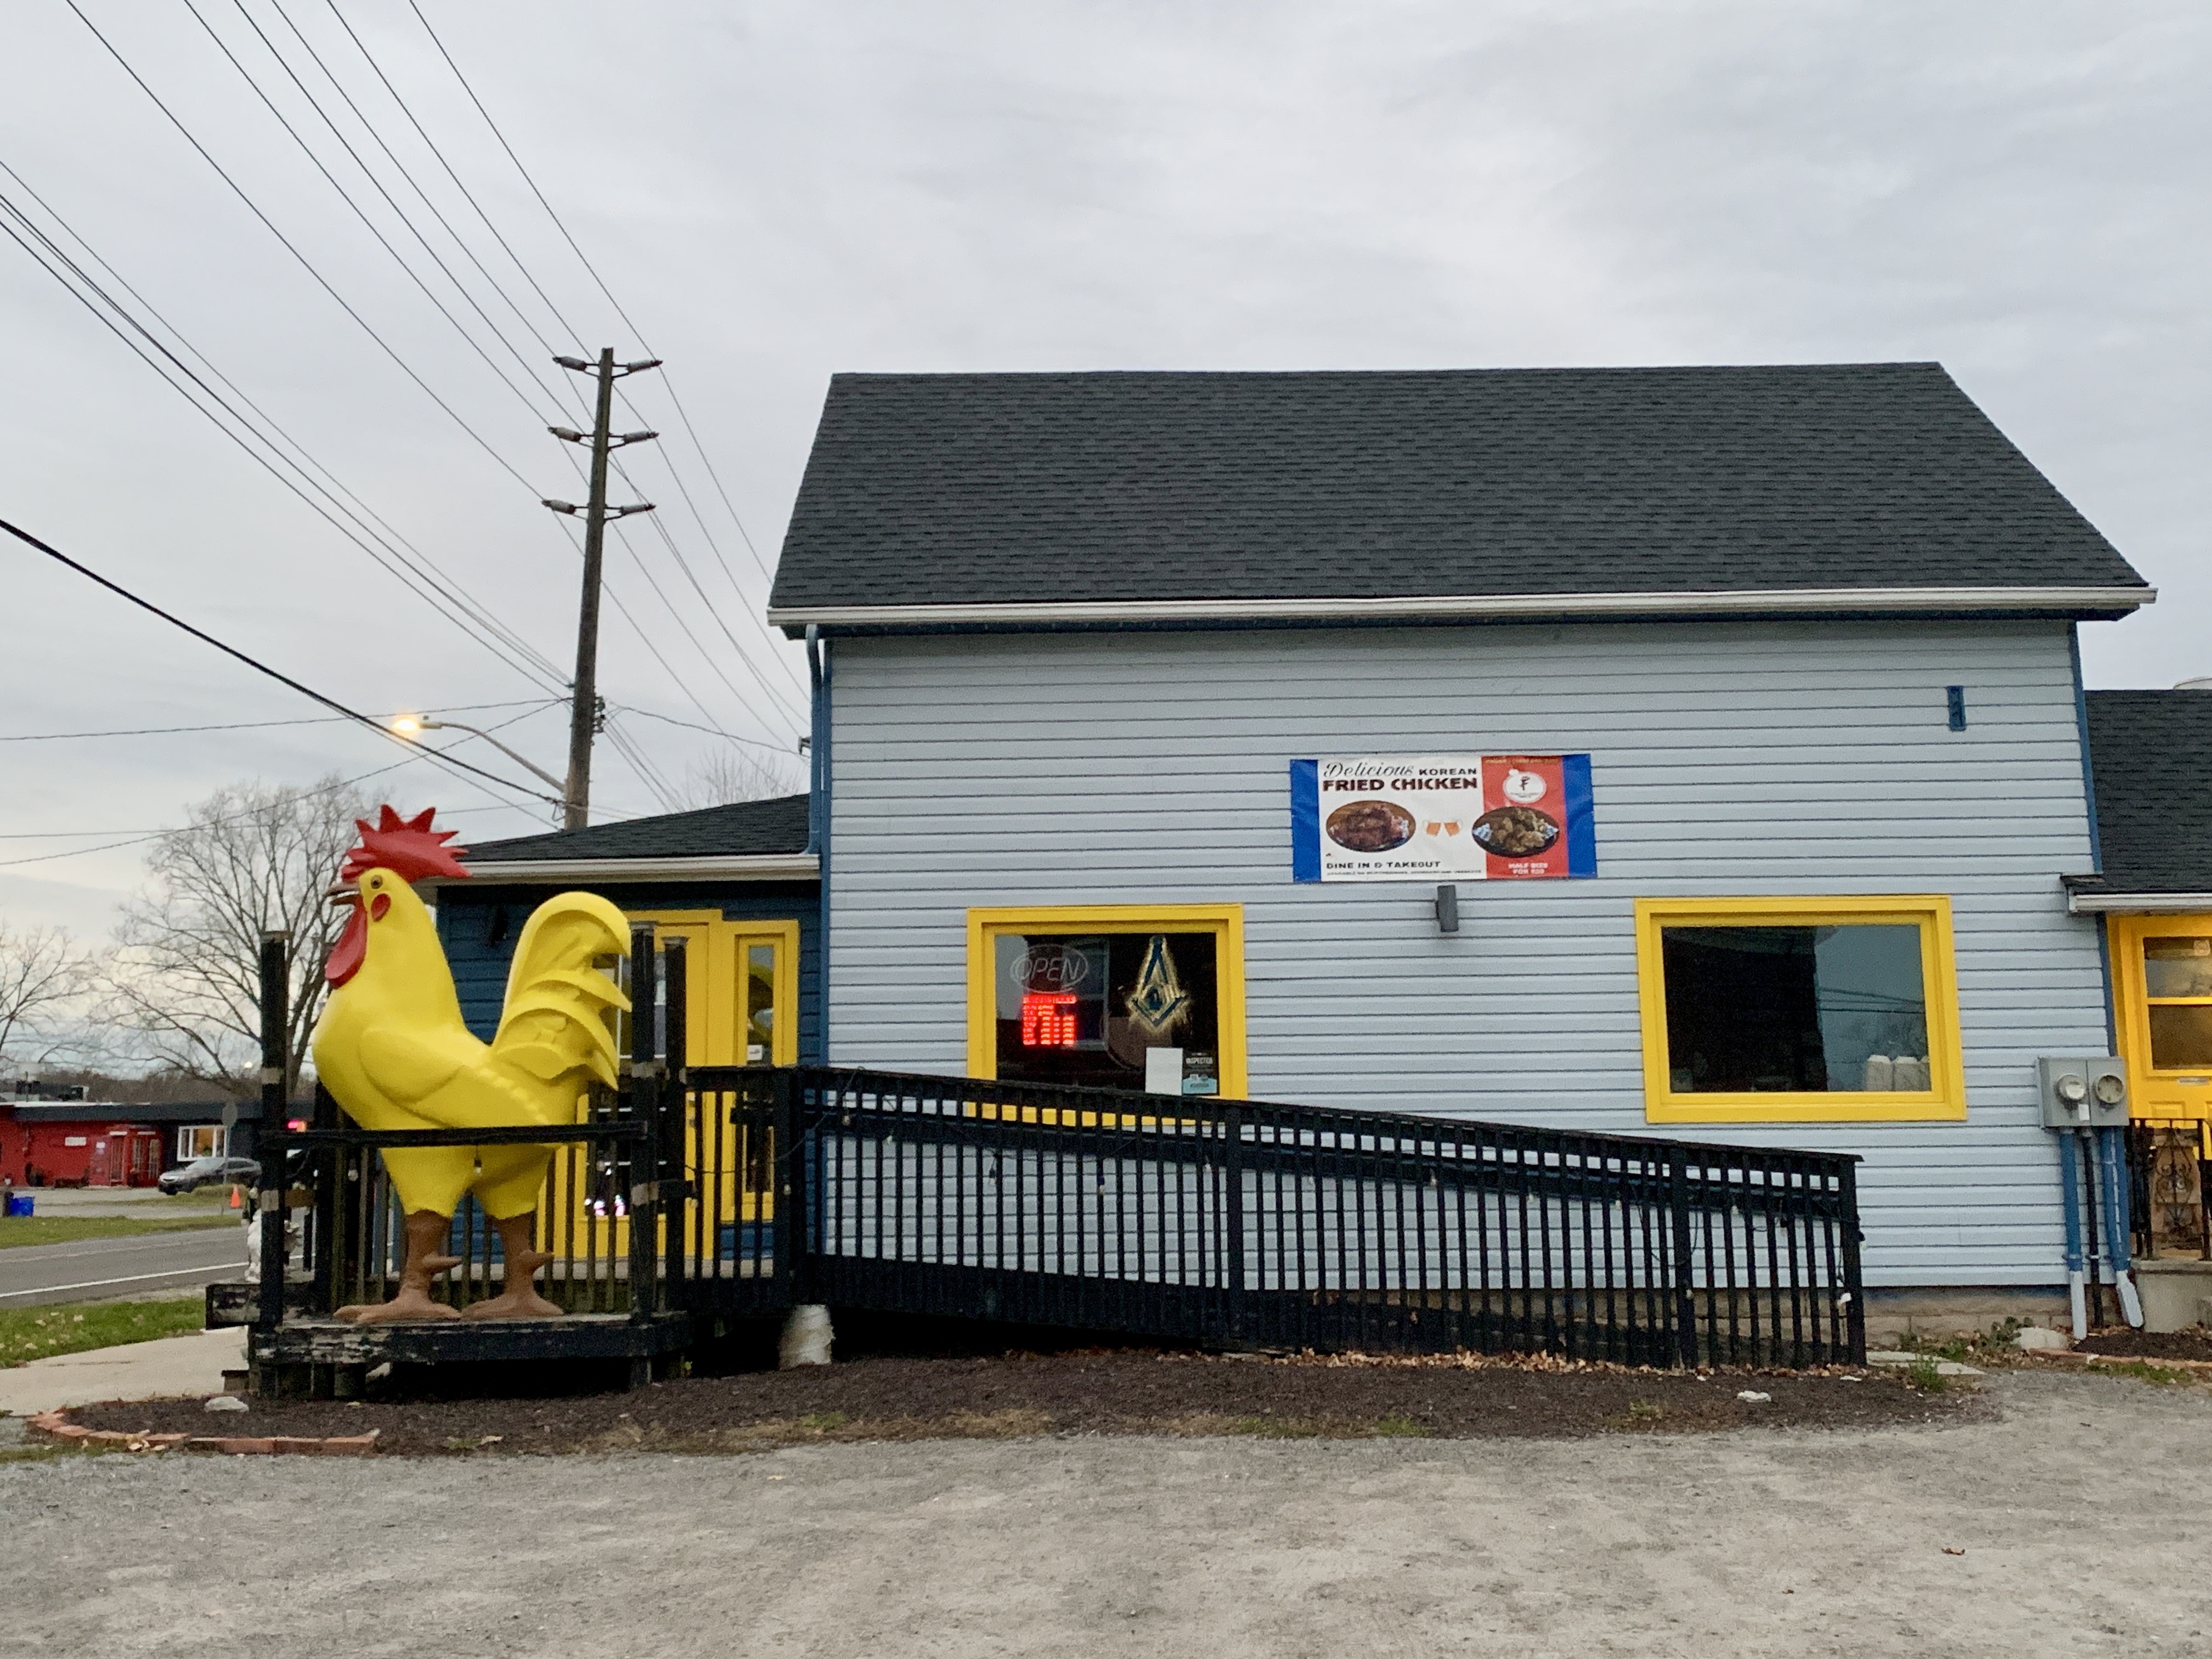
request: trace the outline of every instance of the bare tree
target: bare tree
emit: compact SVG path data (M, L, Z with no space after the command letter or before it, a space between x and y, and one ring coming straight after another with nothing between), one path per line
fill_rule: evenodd
M0 1066L42 1066L64 1053L74 1054L83 1047L82 1028L67 1018L92 987L93 958L64 928L41 926L13 930L0 920Z
M692 809L777 798L798 793L805 787L798 781L795 763L761 757L730 747L716 750L690 768L680 793L683 806Z
M323 963L346 918L323 898L356 835L353 820L368 811L365 798L331 776L305 787L245 783L226 788L190 808L187 824L161 835L149 857L149 884L126 904L108 984L107 1017L139 1036L144 1059L157 1066L243 1096L253 1088L259 1060L259 947L264 930L286 929L293 936L287 1088L296 1086L325 991Z

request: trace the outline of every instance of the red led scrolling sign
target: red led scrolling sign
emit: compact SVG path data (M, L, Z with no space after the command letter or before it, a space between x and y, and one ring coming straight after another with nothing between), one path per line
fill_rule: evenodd
M1031 992L1024 993L1021 1013L1021 1044L1026 1048L1073 1048L1077 1043L1075 1005L1079 999L1074 993Z

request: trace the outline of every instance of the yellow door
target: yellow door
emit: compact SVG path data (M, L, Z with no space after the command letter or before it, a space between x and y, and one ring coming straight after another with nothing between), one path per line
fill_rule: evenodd
M2116 1020L2122 1053L2129 1066L2133 1116L2142 1120L2212 1119L2212 915L2117 915L2109 919L2108 943L2113 964Z
M686 963L686 1064L695 1066L797 1063L799 925L794 921L731 921L714 911L629 911L630 921L654 922L659 944L683 939ZM684 1173L695 1194L684 1218L687 1241L698 1255L734 1243L720 1236L728 1229L773 1218L768 1192L771 1149L731 1122L722 1096L693 1097L687 1109ZM625 1202L600 1170L563 1169L566 1201L553 1207L567 1212L567 1234L592 1253L603 1237L611 1260L624 1260L629 1246ZM656 977L656 1019L664 1035L667 983L665 968ZM548 1213L548 1238L561 1239L553 1214ZM622 1053L630 1052L627 1028L618 1036Z
M682 937L686 952L686 1064L694 1066L796 1064L799 1057L798 1004L799 927L796 921L736 921L712 911L629 912L631 920L653 921L660 941ZM772 1155L763 1137L745 1134L732 1121L722 1096L693 1097L687 1108L684 1173L695 1194L684 1222L688 1245L698 1255L736 1250L732 1230L773 1218L769 1188Z

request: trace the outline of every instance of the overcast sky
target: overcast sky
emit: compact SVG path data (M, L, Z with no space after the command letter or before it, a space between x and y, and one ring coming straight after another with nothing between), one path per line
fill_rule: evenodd
M6 9L0 190L58 239L73 231L278 427L505 628L556 664L572 658L576 555L538 496L581 495L550 418L585 423L546 347L660 353L670 371L632 381L637 421L666 434L630 459L672 543L636 521L609 561L612 592L652 639L610 612L601 672L620 729L673 788L732 733L788 775L804 675L758 612L829 375L839 370L1400 368L1937 359L2162 592L2150 612L2083 631L2093 685L2160 685L2212 670L2205 559L2212 8L2187 3L661 3L422 0L432 27L631 320L623 324L402 0L78 0L85 14L271 222L262 222L63 0ZM558 773L565 726L542 686L411 594L191 408L14 242L0 240L7 377L0 409L0 513L188 619L363 710L455 710ZM145 849L128 842L228 781L362 775L403 758L368 732L320 725L0 743L0 917L103 935ZM8 687L0 737L312 718L314 708L12 544L0 545ZM529 830L544 818L416 763L364 786L442 808L471 840ZM603 745L596 805L611 815L659 811L664 797ZM451 283L292 84L258 23L459 280ZM195 18L194 7L398 252L385 250ZM510 259L408 119L410 112L514 252ZM386 143L466 246L450 241L375 141ZM301 34L358 106L374 139L321 77ZM473 740L458 752L512 777L519 769Z

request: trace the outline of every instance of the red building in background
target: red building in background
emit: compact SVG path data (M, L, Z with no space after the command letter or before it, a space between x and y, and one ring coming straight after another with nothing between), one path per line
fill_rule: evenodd
M252 1155L252 1121L258 1117L258 1103L204 1102L147 1103L0 1098L0 1177L18 1187L150 1187L164 1170L194 1158L213 1154ZM236 1105L238 1127L226 1131L222 1121L226 1108Z

